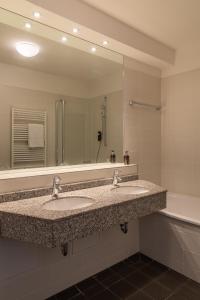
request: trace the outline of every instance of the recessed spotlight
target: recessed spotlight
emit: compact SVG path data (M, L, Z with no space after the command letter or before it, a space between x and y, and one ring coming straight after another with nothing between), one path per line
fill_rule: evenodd
M97 49L94 47L92 47L91 50L91 52L94 52L92 53L96 52Z
M41 16L39 12L37 12L37 11L33 13L33 16L36 18L40 18L40 16Z
M29 23L25 23L25 28L30 29L31 28L31 24Z
M108 41L104 40L103 43L104 46L107 46L108 45Z
M66 42L68 40L66 36L63 36L62 38L62 42Z
M37 55L39 53L40 49L38 45L33 43L27 42L21 41L23 42L17 42L15 46L18 53L25 57L33 57Z
M73 33L77 34L79 31L79 29L75 27L74 29L73 27Z

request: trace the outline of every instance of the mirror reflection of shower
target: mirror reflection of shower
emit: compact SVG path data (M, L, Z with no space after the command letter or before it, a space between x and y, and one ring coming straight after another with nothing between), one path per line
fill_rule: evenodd
M102 128L102 133L103 141L105 148L107 145L107 96L105 96L104 99L103 104L101 106L101 112Z
M99 143L97 152L96 157L96 164L98 161L100 152L102 144L102 142L105 148L107 145L107 96L104 96L104 99L102 104L100 108L101 120L101 131L98 131L98 143Z
M56 142L56 165L59 166L64 164L64 147L65 129L65 101L61 99L56 101L56 138L55 136Z

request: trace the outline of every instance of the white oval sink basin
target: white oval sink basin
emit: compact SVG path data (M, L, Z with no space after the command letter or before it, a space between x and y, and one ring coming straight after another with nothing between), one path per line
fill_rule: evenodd
M61 211L68 210L72 210L84 208L91 206L93 203L94 205L94 201L92 198L79 196L69 196L69 197L54 199L56 200L51 200L43 204L43 208L49 210Z
M112 191L116 193L125 194L129 194L136 195L143 194L149 192L149 189L146 188L141 186L118 186L120 187L113 188Z

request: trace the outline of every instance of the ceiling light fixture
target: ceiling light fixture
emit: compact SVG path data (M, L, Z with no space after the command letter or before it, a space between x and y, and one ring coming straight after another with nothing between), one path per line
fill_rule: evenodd
M66 36L63 36L62 38L62 42L66 42L68 40Z
M31 28L31 24L29 23L25 23L25 28L30 29Z
M40 16L41 16L39 12L37 12L37 11L33 13L33 16L36 18L40 18Z
M73 27L73 33L77 34L79 31L79 29L75 27L74 29Z
M96 52L96 48L94 47L92 47L91 50L93 53Z
M19 54L25 57L29 57L28 58L36 56L39 52L40 50L39 46L36 44L28 42L23 42L23 41L21 42L17 42L15 46L16 49Z
M104 46L107 46L108 45L108 41L104 40L103 43Z

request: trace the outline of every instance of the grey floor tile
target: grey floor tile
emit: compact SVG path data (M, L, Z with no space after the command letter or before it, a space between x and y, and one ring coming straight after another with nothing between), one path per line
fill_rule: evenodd
M125 280L121 280L110 287L110 290L121 299L126 299L130 296L134 294L137 290L137 289L130 284L130 283Z
M126 262L122 262L120 263L119 263L113 266L112 269L113 271L118 273L122 276L125 277L127 276L136 270L134 265L130 264Z
M200 295L200 284L192 280L189 280L186 284L191 290L199 295ZM200 299L200 296L199 297Z
M87 300L87 299L84 295L80 294L70 299L70 300L74 299L72 300Z
M154 261L143 268L142 267L142 272L143 272L147 275L155 278L156 277L160 276L163 273L168 271L168 268L162 264L159 263Z
M152 298L151 298L147 295L140 291L138 292L137 292L133 295L126 300L152 300Z
M138 271L133 273L132 274L127 277L126 276L127 281L128 281L133 285L138 288L142 288L152 281L152 278L148 276L147 276L143 273Z
M182 288L177 290L173 295L166 299L171 300L199 300L200 298L198 294L192 292L187 286L183 286Z
M107 288L114 284L115 283L123 279L121 275L117 273L114 273L112 276L108 277L102 281L100 281L102 285L106 287Z
M100 293L104 292L105 289L101 284L97 283L97 284L93 286L90 288L86 289L83 293L85 297L89 299L99 294Z
M111 293L109 290L105 290L105 291L99 294L92 298L90 299L93 300L119 300L119 298Z
M76 294L77 296L80 292L77 289L77 288L73 286L74 287L67 288L69 289L64 290L61 292L57 294L56 293L56 298L59 300L67 300L75 296Z
M170 289L173 290L177 288L182 284L186 282L187 278L181 274L174 271L170 270L159 277L158 280L161 284Z
M89 288L90 288L98 284L98 283L95 279L90 277L91 278L85 279L87 280L81 281L81 282L77 284L77 286L80 290L84 292L86 290Z
M67 289L45 300L48 300L104 300L115 300L119 299L138 300L200 300L200 284L172 270L168 270L165 266L153 260L142 254L138 253L125 260L77 284L77 285Z
M155 300L163 300L170 295L171 291L171 290L163 286L155 281L154 281L151 283L143 289L144 292L150 296Z
M107 269L95 275L94 278L96 278L101 281L103 281L107 279L113 275L114 273L114 271L110 268L108 269Z

